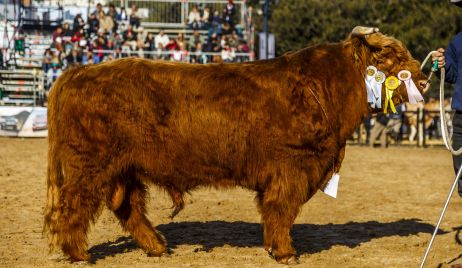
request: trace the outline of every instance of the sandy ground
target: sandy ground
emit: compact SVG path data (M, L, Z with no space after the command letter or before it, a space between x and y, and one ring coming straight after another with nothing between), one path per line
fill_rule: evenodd
M338 197L334 199L320 192L304 206L292 230L294 244L300 256L301 264L297 267L418 267L453 179L450 154L442 149L391 148L387 149L375 149L349 146L342 169ZM82 266L97 267L283 267L270 258L262 246L262 233L253 193L242 189L220 191L205 189L194 192L187 199L187 206L173 221L168 218L171 204L165 193L153 187L150 191L149 216L152 221L166 237L173 252L168 256L159 258L148 257L118 225L115 218L108 210L104 211L89 234L90 250L94 264ZM64 260L54 260L47 255L46 242L41 233L46 190L46 139L22 139L0 138L0 267L81 267ZM462 247L459 232L462 228L462 200L455 193L429 257L426 267L447 267L455 263L462 263Z

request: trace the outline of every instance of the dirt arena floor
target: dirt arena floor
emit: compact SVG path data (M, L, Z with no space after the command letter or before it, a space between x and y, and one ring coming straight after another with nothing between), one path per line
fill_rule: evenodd
M235 267L283 267L270 258L262 246L262 231L252 192L241 189L220 191L206 189L198 190L187 197L187 206L173 221L168 218L171 204L165 193L153 187L150 192L149 217L167 239L172 252L169 256L159 258L147 257L128 235L122 232L113 215L106 209L90 232L89 247L94 264L71 264L67 261L47 254L46 240L42 236L42 221L46 191L46 139L0 138L0 267ZM294 244L300 255L301 267L418 267L437 220L453 178L450 153L442 149L393 148L378 149L350 146L341 170L340 189L336 200L320 192L304 206L292 230ZM462 263L462 247L460 231L462 227L462 200L455 193L429 257L426 267L448 267L455 263Z

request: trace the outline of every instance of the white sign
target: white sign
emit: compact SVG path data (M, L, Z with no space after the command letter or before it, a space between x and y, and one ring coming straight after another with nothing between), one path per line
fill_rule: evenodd
M334 198L336 198L338 189L338 185L340 176L338 173L334 173L326 186L322 191L326 194Z
M48 133L47 116L47 107L22 107L0 106L0 136L30 137L47 137Z
M264 32L260 32L262 33L259 33L259 59L268 59L275 58L275 38L273 34L268 34L268 57L266 57L266 35Z

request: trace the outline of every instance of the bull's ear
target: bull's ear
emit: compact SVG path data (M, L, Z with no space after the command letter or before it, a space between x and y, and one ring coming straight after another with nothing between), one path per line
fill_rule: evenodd
M379 32L379 29L375 27L367 27L361 26L357 26L352 30L351 35L353 37L364 37L364 36Z

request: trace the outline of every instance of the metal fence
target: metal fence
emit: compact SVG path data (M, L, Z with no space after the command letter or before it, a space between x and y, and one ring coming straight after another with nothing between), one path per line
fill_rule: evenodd
M210 16L212 16L214 11L216 10L222 13L228 1L224 0L122 0L118 1L114 1L114 4L119 4L119 7L125 7L130 11L133 4L138 7L138 12L142 19L141 25L149 27L169 27L176 28L185 26L189 14L193 7L197 6L199 10L203 10L207 6L210 10ZM235 22L244 26L245 22L246 2L241 0L242 1L234 1L234 5L236 9Z

